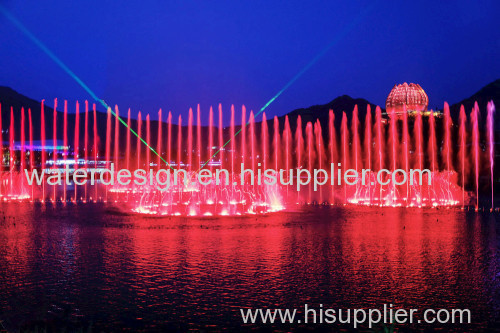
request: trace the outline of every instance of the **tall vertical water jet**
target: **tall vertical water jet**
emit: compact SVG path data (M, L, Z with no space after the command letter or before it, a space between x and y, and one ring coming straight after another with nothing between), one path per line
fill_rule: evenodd
M3 136L1 110L1 102L0 104L0 198L2 197L3 175L3 164L4 166L3 159ZM43 113L43 99L42 101L42 106L41 108Z
M409 145L408 124L408 114L406 109L406 105L404 105L403 110L403 149L404 147L405 169L406 173L409 174ZM409 181L406 181L406 204L408 205L410 202L410 194Z
M476 196L476 212L479 208L479 159L480 161L479 154L479 127L478 123L479 119L479 108L476 101L471 115L472 125L472 134L473 146L472 144L474 158L475 168L475 174Z
M460 122L459 134L460 138L460 155L461 175L462 197L462 209L465 205L465 189L466 167L466 120L467 122L466 115L463 103L460 108L459 122Z
M230 125L231 155L231 170L233 176L235 173L235 165L234 167L235 153L235 112L234 105L231 105L231 121ZM234 186L233 185L232 190L234 190Z
M342 115L341 126L341 143L342 147L341 151L342 159L342 166L343 170L345 170L349 169L348 165L349 147L349 132L347 126L347 117L345 112L344 111ZM344 183L344 201L346 204L348 199L347 194L347 188L345 182Z
M44 101L43 99L41 102L41 124L40 122L41 128L41 147L42 145L41 154L41 170L44 170L46 166L46 154L45 147L46 141L45 122ZM42 185L42 201L44 201L46 197L45 196L45 182L43 182ZM4 165L3 164L3 160L2 153L0 152L0 166ZM3 150L0 142L0 151L1 151L4 151ZM0 129L1 127L1 119L0 121Z
M114 158L115 170L119 170L120 169L118 163L119 165L119 110L117 105L115 105L114 134Z
M285 117L284 133L285 139L285 157L286 179L286 184L290 184L290 174L291 162L292 156L291 158L292 151L291 147L292 143L292 137L288 114ZM289 188L288 186L286 187L287 191L287 200L288 198L288 194Z
M198 103L197 108L197 157L198 157L196 169L200 168L202 164L202 148L201 141L202 143L201 132L201 121L200 110L200 106Z
M251 167L254 172L254 177L255 175L256 158L255 143L255 123L254 114L252 110L250 111L249 122L250 137L251 157Z
M431 109L431 111L429 119L429 130L430 134L429 147L428 147L430 158L432 173L432 174L433 179L436 175L436 163L437 158L436 153L437 148L436 145L436 141L435 120L434 113ZM432 185L432 189L434 193L428 195L433 202L434 201L436 196L435 193L435 182L433 182Z
M242 107L241 126L241 159L240 163L242 163L246 164L246 115L246 109L244 105Z
M370 104L367 104L367 112L365 118L365 131L364 135L365 147L365 159L366 157L365 165L368 170L372 170L372 165L371 161L372 155L371 151L372 149L372 127L371 108ZM372 202L371 179L368 179L368 192L369 202Z
M209 112L209 141L208 139L209 145L209 154L207 160L208 164L209 163L210 170L212 173L212 165L211 161L213 154L213 109L214 108L210 107Z
M158 171L161 167L161 160L162 150L161 152L162 146L161 147L162 137L162 124L163 126L162 119L162 109L160 108L158 112L158 121L157 140L157 150L156 150L158 155L157 158L157 169Z
M371 108L369 104L367 104L367 112L365 118L365 131L364 135L365 145L365 159L366 157L365 165L367 169L371 170L372 168L372 162L371 164L372 155L371 151L372 147L372 121ZM370 181L369 184L370 186Z
M94 138L93 142L94 144L93 148L94 158L94 166L95 170L97 168L98 148L98 142L97 121L96 106L94 102L93 107L93 120L94 118L93 127L93 134ZM98 189L97 185L94 185L94 193L95 201L99 200L98 199L98 194L97 189Z
M33 136L32 117L31 110L32 109L28 108L29 130L29 138L30 154L29 158L30 170L31 174L33 172L34 164L34 155ZM34 200L34 185L32 185L31 188L32 191L31 196L31 200Z
M296 146L296 160L297 166L296 168L297 170L302 168L302 163L304 142L302 130L302 122L300 114L297 118L297 123L295 136ZM301 192L297 191L297 198L300 199L300 193ZM297 183L299 180L299 176L297 171Z
M429 133L430 131L429 149L428 147L430 157L431 167L433 176L435 175L436 171L436 158L437 160L436 151L437 150L436 143L435 121L434 113L435 112L431 111L429 119Z
M389 112L390 112L390 133L391 153L392 151L391 158L391 162L392 170L396 170L396 166L398 145L397 121L395 110L393 107Z
M126 143L126 166L127 170L130 170L130 162L131 154L130 156L131 142L131 111L129 107L127 115L127 124Z
M279 153L281 150L279 144L280 140L279 125L279 121L277 116L274 116L273 131L273 140L274 160L274 168L278 173L279 159L280 161ZM286 153L286 148L285 151Z
M261 159L264 171L265 170L267 169L267 164L268 144L268 131L267 120L265 112L264 112L262 117L261 128L261 146L262 144L261 153Z
M151 141L151 136L150 121L150 117L148 113L146 116L146 140L148 147L146 147L146 172L149 173L150 167L150 163L151 163L150 159L150 155L151 149L150 151Z
M106 135L105 151L106 167L108 169L110 169L111 157L110 159L111 141L111 109L109 106L107 109ZM108 186L106 186L106 193L105 197L106 203L108 200Z
M141 111L138 112L137 128L137 132L138 134L136 142L136 146L137 164L137 169L140 169L141 167L141 143L140 139L142 134L142 118Z
M167 159L170 166L172 163L172 155L171 157L172 149L172 115L170 111L169 112L167 120L168 125L167 130Z
M85 104L85 118L84 123L85 121L84 128L84 159L85 161L84 166L86 171L88 168L88 157L89 159L88 152L88 138L89 140L88 133L88 125L89 121L88 116L88 102L86 99ZM85 202L87 199L87 183L85 183L85 190L84 194ZM127 158L127 162L128 164L128 160ZM130 158L130 157L131 156L127 157Z
M444 133L445 133L444 153L444 157L446 161L447 175L447 187L448 197L451 198L450 186L452 165L451 167L451 151L452 147L451 140L451 130L452 122L450 114L449 106L447 102L445 102L444 107L444 120L445 129Z
M10 118L9 139L9 158L10 180L10 192L11 196L13 193L13 183L14 167L15 161L14 152L15 154L14 145L14 118L13 107L11 107Z
M358 173L362 167L361 164L361 156L360 158L361 150L359 134L359 126L358 105L354 105L353 116L351 120L352 137L353 147L353 151L354 151L352 163L355 169ZM358 199L359 181L356 184L356 189L354 193L354 199L357 203Z
M306 127L307 148L308 158L308 168L309 172L312 172L313 168L313 148L314 150L313 141L313 131L312 124L311 122L307 122ZM311 184L309 181L308 188L308 203L311 203L312 193Z
M450 173L452 168L451 163L451 151L452 147L451 140L451 130L452 122L450 114L449 106L447 102L445 102L444 105L444 124L445 128L444 130L445 136L444 141L443 158L446 162L446 167L448 174Z
M276 176L279 177L279 171L278 167L279 163L279 156L280 148L279 150L280 140L279 125L279 121L277 116L274 116L273 120L273 141L274 161L274 170L276 170ZM279 182L279 180L275 186L276 190L277 193L277 191Z
M67 129L68 125L67 115L68 111L67 104L67 100L64 101L64 105L63 132L63 151L64 169L66 173L69 173L67 162L68 148L68 133ZM64 203L66 203L67 199L66 192L67 186L65 180L63 183L63 193Z
M308 121L306 125L306 129L307 151L307 169L311 172L313 168L312 163L314 146L313 145L313 132L312 125L310 121ZM311 203L311 183L309 183L308 188L308 203Z
M376 106L376 149L377 153L378 169L379 170L383 169L384 163L384 154L383 156L384 149L383 142L384 136L382 126L382 116L380 107Z
M106 133L105 152L106 168L110 168L110 154L111 134L111 108L108 108L107 111Z
M333 111L331 108L329 111L329 153L330 163L333 164L337 162L338 160L337 143L336 134L336 130L334 124L335 120L335 116ZM334 192L334 187L335 186L331 185L331 192L330 203L334 203L335 199Z
M188 118L188 142L187 146L188 152L188 170L191 174L193 161L192 162L193 133L193 115L192 108L189 109Z
M182 118L180 114L178 118L178 122L177 151L177 169L181 171L181 164L182 144ZM182 184L183 179L178 179L178 184ZM182 200L182 192L180 196ZM181 193L182 191L182 187L180 187L181 189Z
M235 162L235 112L234 105L231 105L231 112L230 129L231 155L230 153L231 159L231 176L234 177L236 173L234 164ZM231 190L232 202L234 199L234 188L235 188L234 184L232 180L230 180L231 184Z
M487 132L489 153L490 167L491 191L491 210L494 211L494 146L495 142L494 133L494 123L493 119L495 110L495 105L494 107L493 101L490 101L487 106Z
M319 121L319 119L317 119L314 125L314 133L316 144L316 149L317 155L316 159L318 163L318 165L317 165L319 169L323 169L324 167L323 162L324 164L324 147L322 130L321 125ZM323 198L322 187L320 186L319 190L320 200L319 198L319 203L323 203ZM324 180L320 178L321 182ZM310 173L313 173L312 169Z
M416 166L419 170L423 170L423 150L422 145L423 137L423 131L422 116L421 112L417 112L414 128L414 135L415 141L414 146L416 147L416 151L417 157L415 162ZM417 196L417 202L419 206L421 205L423 198L422 188L422 184L419 184L419 193Z
M360 149L359 131L359 127L358 106L356 105L355 104L353 112L353 116L351 120L352 133L353 141L353 147L354 151L353 160L352 162L355 168L355 170L359 171L360 169L360 153L361 147Z
M416 116L415 124L414 129L414 141L415 139L414 145L416 148L417 157L415 163L416 163L416 167L421 170L423 169L423 149L422 145L423 137L423 131L422 116L421 112L418 112Z
M178 128L177 146L177 169L180 170L181 168L181 162L182 142L182 119L181 115L179 115L178 120Z
M78 170L79 147L79 104L77 100L76 104L75 117L74 148L74 170ZM75 182L74 187L74 200L76 203L77 199L77 185Z
M220 103L219 104L219 121L218 128L219 148L219 152L220 168L223 169L224 153L223 144L223 120L222 107Z
M57 169L57 99L54 100L53 117L53 169ZM53 188L53 197L54 203L56 200L56 186L54 183Z
M20 173L24 175L25 163L25 114L24 107L22 107L21 110L21 138L20 165ZM21 177L21 192L23 195L25 190L24 185L24 177Z

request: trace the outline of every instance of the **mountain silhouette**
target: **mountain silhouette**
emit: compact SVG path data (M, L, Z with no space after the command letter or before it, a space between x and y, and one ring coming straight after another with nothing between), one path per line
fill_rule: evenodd
M330 108L334 111L336 128L340 128L340 124L343 112L345 112L350 123L354 106L358 105L358 117L362 123L366 115L367 105L370 105L372 112L372 118L374 118L376 105L362 98L353 98L347 95L342 95L325 104L297 109L278 117L280 132L283 131L286 115L289 119L292 132L296 130L296 120L300 114L303 126L308 122L315 122L317 118L322 126L324 136L327 132ZM21 108L24 107L27 134L28 132L28 108L32 111L33 134L34 140L41 140L41 102L23 95L8 87L0 86L0 98L2 125L2 139L4 144L9 141L8 132L10 121L10 109L13 108L15 123L15 141L20 140L19 130L21 123ZM450 106L452 116L457 122L460 107L462 103L469 114L476 100L485 118L487 101L493 100L496 106L500 105L500 79L487 85L468 98ZM102 142L106 136L107 114L101 110L96 112L98 141L100 151L105 150ZM50 144L53 138L53 108L45 104L44 110L45 118L45 128L47 144ZM75 104L68 104L69 111L67 116L68 136L68 143L73 143L75 129ZM64 101L59 99L57 109L57 140L63 140L63 120ZM156 147L158 132L158 121L151 119L150 126L151 146ZM79 104L80 118L80 141L83 145L84 136L85 102ZM92 103L89 103L89 146L94 143L93 128L94 123L92 108ZM163 112L162 137L166 137L168 128L166 121L168 112ZM120 142L126 137L127 128L120 124L119 128ZM142 116L142 137L146 138L146 114ZM172 124L172 143L176 142L178 126ZM188 134L187 122L183 122L181 135L186 139ZM256 122L256 136L260 135L261 114ZM229 128L224 127L224 142L230 138ZM494 125L497 131L500 127L500 116L496 116ZM137 119L131 119L131 128L137 130ZM120 110L120 115L126 122L127 110ZM202 126L202 136L208 135L208 126ZM268 119L268 129L272 131L274 119ZM110 138L114 139L114 126L115 120L112 116L112 134ZM131 144L134 149L136 142L136 137L132 135ZM218 145L216 130L214 130L214 144ZM235 131L239 131L240 125L236 125ZM54 101L45 101L52 105ZM177 123L177 116L172 119ZM247 111L247 120L248 122L249 111ZM195 128L192 133L196 133ZM163 147L167 143L162 143Z

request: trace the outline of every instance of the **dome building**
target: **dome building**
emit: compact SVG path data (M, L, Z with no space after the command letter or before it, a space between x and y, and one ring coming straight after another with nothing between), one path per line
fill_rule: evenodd
M404 113L406 105L406 111L411 118L420 113L423 115L428 115L429 111L427 109L429 103L428 96L419 84L410 83L409 84L405 83L394 86L388 96L386 102L386 112L390 115L393 109L397 117L401 117Z

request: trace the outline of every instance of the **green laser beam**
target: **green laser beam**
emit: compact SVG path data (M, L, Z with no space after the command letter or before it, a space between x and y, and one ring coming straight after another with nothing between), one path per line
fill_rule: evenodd
M30 31L15 17L4 7L0 4L0 12L23 33L37 46L52 60L65 72L79 84L92 98L103 106L109 111L132 133L149 149L161 159L168 166L175 171L172 167L169 162L162 158L160 154L153 148L131 128L128 125L123 119L119 117L105 101L97 97L97 96L75 73Z
M308 70L321 58L322 58L333 45L337 43L360 22L376 5L377 1L374 1L356 16L354 20L351 21L349 25L345 26L329 44L324 48L304 67L289 81L285 85L281 90L277 93L254 115L254 119L259 115L272 103L285 91L294 83ZM242 127L234 134L235 135L231 138L221 147L203 164L198 172L207 164L217 155L219 154L222 149L238 135L242 131ZM250 119L249 121L243 126L248 126Z

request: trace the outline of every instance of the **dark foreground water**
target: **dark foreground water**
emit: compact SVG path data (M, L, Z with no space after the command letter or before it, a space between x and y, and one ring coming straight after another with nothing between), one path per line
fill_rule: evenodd
M305 303L318 308L320 303L326 308L381 308L385 302L408 308L469 308L472 313L473 325L397 325L388 328L404 331L410 329L430 329L476 331L494 331L500 323L500 304L499 215L478 214L446 209L430 210L353 207L308 207L296 212L271 214L266 216L231 218L156 218L122 213L118 208L92 204L55 208L12 203L0 205L0 319L8 331L63 328L67 331L128 331L242 330L265 329L270 330L351 329L350 325L289 324L285 325L242 325L239 308L302 308Z

